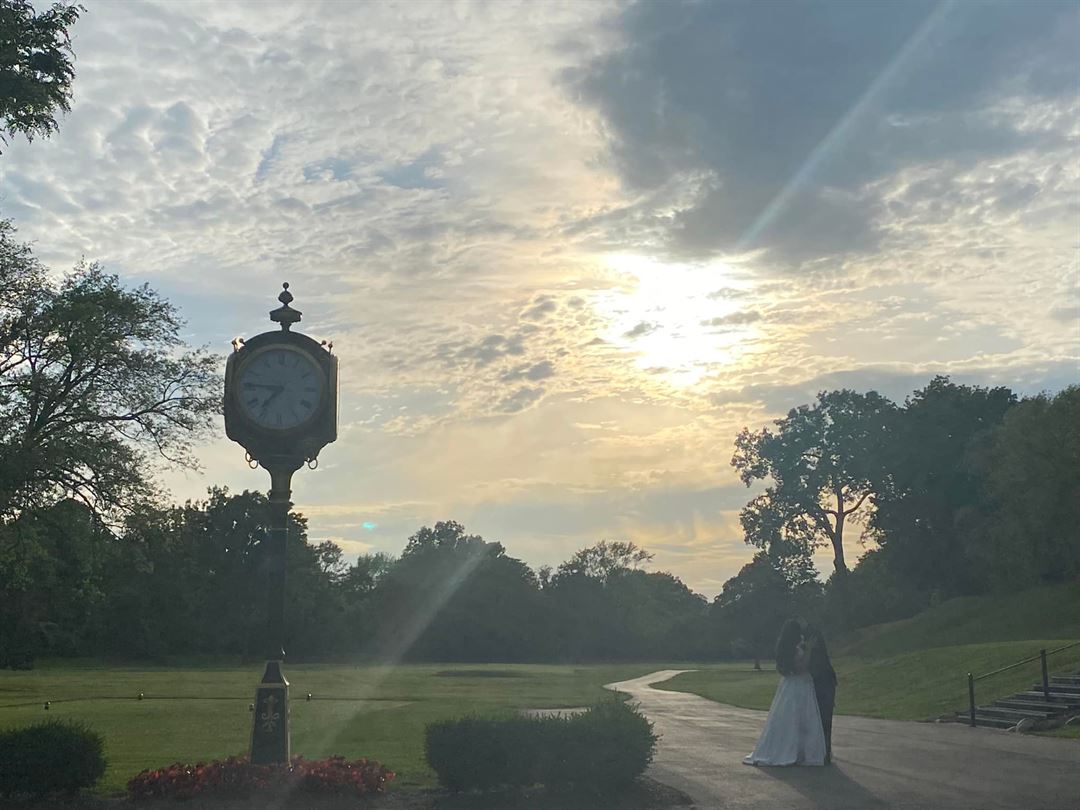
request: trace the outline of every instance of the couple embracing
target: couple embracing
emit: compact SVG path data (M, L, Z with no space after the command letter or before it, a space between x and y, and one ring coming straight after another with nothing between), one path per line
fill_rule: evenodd
M790 619L782 629L776 646L776 665L781 677L764 728L753 753L743 759L744 764L768 766L806 765L822 765L831 763L831 729L837 679L829 658L824 639L820 631Z

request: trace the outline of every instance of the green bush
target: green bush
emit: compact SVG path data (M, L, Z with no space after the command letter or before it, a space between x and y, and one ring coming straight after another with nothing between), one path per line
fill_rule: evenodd
M438 776L440 784L452 790L488 790L505 787L528 787L541 784L550 789L594 790L608 792L624 787L642 774L652 760L656 739L646 718L627 704L614 699L597 705L579 715L539 717L468 717L429 724L426 730L425 750L428 762Z
M652 733L652 725L642 714L623 702L612 700L594 706L589 711L565 720L555 747L557 771L543 774L541 781L548 785L557 785L562 780L579 787L593 787L602 791L607 791L626 785L642 774L651 762L657 737Z
M106 764L103 752L103 740L98 734L81 724L54 720L36 724L30 727L0 732L0 795L28 794L32 796L40 796L53 792L73 793L95 784L104 773Z

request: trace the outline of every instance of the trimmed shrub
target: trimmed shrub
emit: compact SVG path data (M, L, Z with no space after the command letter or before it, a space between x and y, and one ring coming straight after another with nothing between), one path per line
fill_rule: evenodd
M558 718L539 718L516 716L486 718L471 716L459 719L439 721L426 726L425 752L428 763L437 772L441 785L456 791L471 789L487 790L504 785L531 785L540 781L545 737L549 736Z
M128 782L128 793L134 799L152 799L157 798L190 799L196 796L231 797L247 797L262 793L299 793L364 796L383 792L386 783L396 778L394 773L374 760L362 759L351 761L339 756L318 760L308 760L298 756L286 764L253 765L244 757L230 757L224 760L192 764L176 763L161 769L145 770Z
M609 792L626 786L643 773L651 761L657 739L648 720L631 706L615 699L598 704L578 715L537 717L469 717L432 723L426 728L425 751L428 763L435 771L442 786L455 791L529 787L538 784L557 790L565 788Z
M651 762L657 738L652 732L652 725L639 711L619 700L611 700L596 705L587 712L566 719L557 742L556 771L542 774L542 782L550 786L564 781L580 787L592 787L604 792L625 785L642 774Z
M101 736L80 723L51 720L23 728L0 732L0 795L28 794L32 796L42 796L52 792L74 793L94 785L104 773L106 767Z

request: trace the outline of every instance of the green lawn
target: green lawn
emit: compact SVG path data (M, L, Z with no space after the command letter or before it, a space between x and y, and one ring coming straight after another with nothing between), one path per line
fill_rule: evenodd
M837 713L918 721L967 707L967 672L986 673L1036 654L1043 648L1052 649L1080 638L1080 582L999 596L951 600L910 619L863 629L834 651L834 665L839 678ZM763 664L767 671L759 674L746 664L709 666L698 672L684 674L664 684L662 688L695 693L717 701L749 708L768 709L778 679L770 664ZM976 683L976 698L979 705L1029 687L1040 679L1040 665L1037 661ZM1048 659L1051 673L1080 670L1080 645Z
M1026 657L1041 648L1059 646L1063 641L1035 641L993 643L931 649L878 659L844 656L833 660L839 678L836 712L892 719L922 720L965 708L967 704L967 671L988 672ZM768 709L778 680L775 671L767 661L762 672L755 672L749 664L715 665L682 675L657 686L665 689L695 693L716 701L747 708ZM981 704L1029 687L1040 678L1039 662L1035 662L977 683L976 700ZM1080 646L1052 659L1062 671L1080 669Z
M1038 733L1044 736L1048 736L1075 739L1080 739L1080 725L1072 725L1048 731Z
M870 657L888 656L931 648L994 642L1025 641L1032 639L1080 639L1080 581L1063 585L1037 588L1004 595L952 599L909 619L862 629L839 651L843 654Z
M407 665L398 667L325 665L287 665L286 675L290 681L293 753L313 758L335 754L376 758L399 773L395 786L430 786L435 777L423 760L424 725L435 719L474 712L493 712L529 708L579 706L612 696L601 685L665 668L658 664L602 666L482 665ZM183 761L207 760L247 751L251 721L248 708L263 667L138 668L45 664L30 672L0 671L0 727L22 726L51 717L81 719L104 736L109 767L100 789L108 793L122 791L128 779L142 769ZM349 697L363 700L304 700L309 691L315 696ZM188 699L153 699L177 695ZM135 699L140 691L148 699Z

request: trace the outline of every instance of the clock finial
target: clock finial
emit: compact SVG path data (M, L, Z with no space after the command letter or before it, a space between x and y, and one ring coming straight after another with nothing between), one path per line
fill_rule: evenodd
M289 331L292 324L301 320L302 313L300 311L293 309L289 306L294 299L293 295L289 292L289 282L283 282L283 291L279 294L278 299L282 304L282 306L270 312L270 317L272 321L280 323L283 331Z

